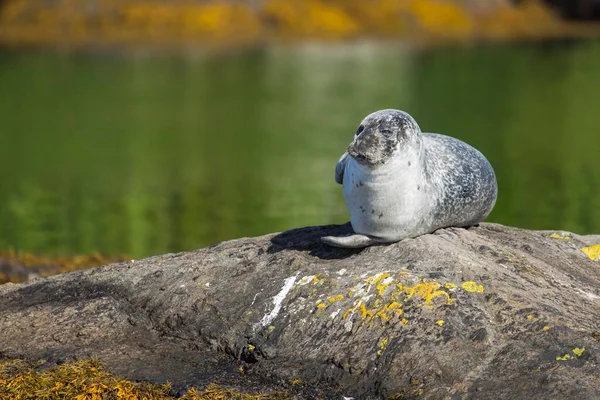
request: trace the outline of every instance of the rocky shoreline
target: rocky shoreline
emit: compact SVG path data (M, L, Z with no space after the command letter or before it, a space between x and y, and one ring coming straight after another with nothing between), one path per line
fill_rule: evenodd
M214 383L243 390L284 390L297 398L450 398L499 399L596 398L600 388L597 373L600 355L600 235L582 236L565 232L533 231L486 223L467 229L450 228L387 246L376 246L361 250L331 249L319 243L319 236L345 233L350 226L309 227L278 234L229 241L192 252L164 255L14 284L0 285L0 359L45 360L44 367L95 357L112 372L128 379L163 383L169 380L178 391Z

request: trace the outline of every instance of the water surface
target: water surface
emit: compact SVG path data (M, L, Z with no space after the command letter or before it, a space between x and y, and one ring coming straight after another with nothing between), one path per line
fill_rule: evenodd
M449 134L470 143L486 155L498 173L499 199L488 220L533 229L563 229L583 233L600 233L600 43L584 42L562 45L445 49L417 52L382 46L278 48L250 53L191 56L82 56L36 53L0 53L0 248L12 248L47 254L87 253L97 251L109 255L141 256L197 248L226 239L257 235L309 225L344 223L348 218L339 187L333 180L333 169L363 116L380 108L401 108L413 114L423 130Z

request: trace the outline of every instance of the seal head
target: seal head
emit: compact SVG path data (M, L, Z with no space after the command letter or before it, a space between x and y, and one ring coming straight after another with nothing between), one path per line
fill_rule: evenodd
M360 124L355 134L352 142L349 146L347 152L352 157L361 164L372 168L385 164L400 150L404 147L413 146L419 143L420 129L416 122L408 113L398 110L393 110L381 110L373 113L364 118Z

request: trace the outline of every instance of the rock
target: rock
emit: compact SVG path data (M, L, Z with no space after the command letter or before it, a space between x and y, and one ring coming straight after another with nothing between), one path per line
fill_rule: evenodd
M285 389L301 398L353 398L500 399L596 398L600 390L598 375L600 347L600 261L595 259L600 236L583 236L562 232L531 231L494 224L484 224L468 229L450 228L399 243L356 250L328 248L318 238L350 231L348 225L303 228L279 234L230 241L193 252L163 255L132 262L124 262L23 283L0 285L0 358L44 359L50 365L76 359L95 357L107 364L110 370L129 379L172 382L177 389L214 382L246 390Z

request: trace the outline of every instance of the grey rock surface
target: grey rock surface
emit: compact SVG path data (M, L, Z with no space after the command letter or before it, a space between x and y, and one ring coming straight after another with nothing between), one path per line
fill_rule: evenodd
M34 280L23 284L0 284L0 358L44 359L50 365L75 359L97 357L115 373L130 379L143 379L158 382L171 381L178 389L215 382L244 389L287 389L299 398L354 399L401 398L444 399L597 399L600 392L600 262L580 249L600 243L600 236L583 236L562 232L531 231L494 224L485 224L467 229L451 228L386 246L376 246L360 250L336 249L320 244L320 236L349 233L349 225L303 228L279 234L229 241L188 253L170 254Z

